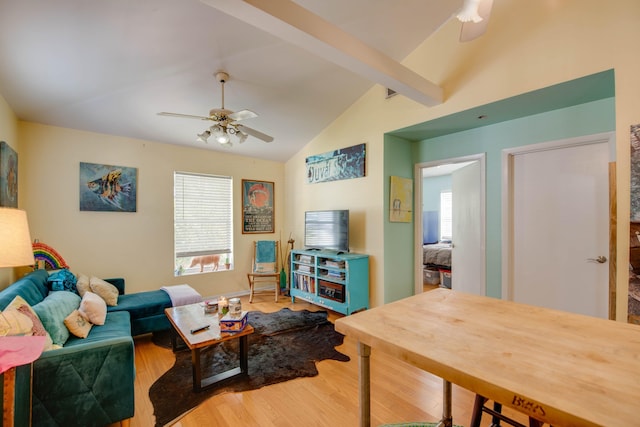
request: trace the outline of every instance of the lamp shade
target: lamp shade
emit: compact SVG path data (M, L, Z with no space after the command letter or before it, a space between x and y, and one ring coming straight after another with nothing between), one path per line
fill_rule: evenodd
M35 264L31 239L28 225L26 212L22 210L11 208L0 208L0 268L33 265Z

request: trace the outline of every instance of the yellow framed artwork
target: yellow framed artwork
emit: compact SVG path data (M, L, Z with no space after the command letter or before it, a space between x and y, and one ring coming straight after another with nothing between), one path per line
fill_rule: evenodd
M412 222L412 206L413 180L396 176L391 176L390 187L390 213L389 218L390 222Z

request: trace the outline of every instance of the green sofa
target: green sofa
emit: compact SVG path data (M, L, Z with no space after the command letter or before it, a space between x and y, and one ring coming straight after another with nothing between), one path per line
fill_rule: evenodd
M119 296L117 306L109 307L104 326L93 325L87 338L80 338L70 335L62 348L44 352L33 364L32 411L33 426L103 426L118 422L126 423L134 414L134 382L135 374L133 334L140 334L168 328L169 325L163 309L172 305L170 299L164 291L159 290ZM44 270L36 270L0 292L0 310L4 310L18 294L32 307L46 299L50 292L47 285L48 273ZM28 402L29 396L28 381L18 378L17 401ZM108 279L113 284L124 294L124 279ZM29 420L22 407L22 413L16 413L16 418Z

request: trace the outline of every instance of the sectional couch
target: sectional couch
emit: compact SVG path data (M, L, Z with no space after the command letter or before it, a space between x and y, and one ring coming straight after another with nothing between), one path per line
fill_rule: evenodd
M125 295L125 279L109 279L106 281L117 287L119 295L117 305L108 307L104 325L93 325L85 339L70 335L62 347L44 352L33 364L32 415L33 426L103 426L119 422L126 426L134 413L134 384L135 372L133 335L170 328L163 309L171 306L171 301L167 293L161 290ZM51 316L55 318L56 300L80 301L80 297L51 291L48 285L49 273L44 270L36 270L0 291L0 310L4 310L19 295L36 313L53 312ZM29 401L28 382L17 380L16 400ZM28 419L28 415L16 413L16 417ZM68 308L59 316L67 316Z

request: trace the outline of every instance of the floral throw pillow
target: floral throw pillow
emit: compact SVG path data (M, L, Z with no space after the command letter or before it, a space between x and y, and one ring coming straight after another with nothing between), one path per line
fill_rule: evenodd
M16 296L8 306L0 314L0 336L45 336L46 338L44 351L54 348L51 337L44 327L36 313L21 296Z

